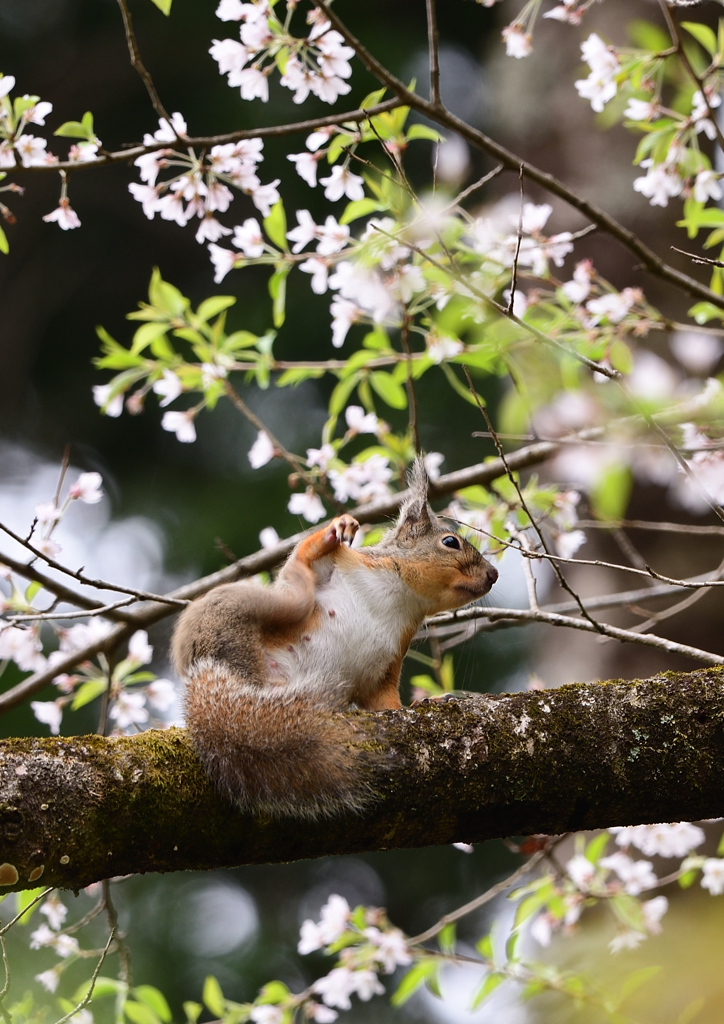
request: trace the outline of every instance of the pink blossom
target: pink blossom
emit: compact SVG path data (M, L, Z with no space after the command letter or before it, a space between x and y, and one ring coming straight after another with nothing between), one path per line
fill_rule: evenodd
M336 296L331 303L330 310L332 317L332 343L335 348L341 348L350 327L360 319L361 311L354 303L343 298Z
M268 79L264 73L255 68L247 68L243 70L230 72L228 79L230 86L239 86L242 99L251 100L258 97L264 102L268 101L269 96Z
M118 696L109 712L109 716L117 725L118 729L127 729L132 726L143 725L148 721L149 715L145 705L145 694L136 692L130 693L123 690Z
M185 226L188 220L188 216L184 209L182 199L183 192L181 190L159 197L156 208L162 219L175 222L180 226Z
M111 396L112 389L112 385L95 385L92 389L93 397L95 404L101 408L105 415L115 418L121 415L123 408L123 397L122 393Z
M148 642L148 635L146 630L137 630L130 639L128 645L128 654L129 658L141 664L150 664L153 654L153 647Z
M103 491L101 490L102 480L101 474L97 472L87 472L80 475L74 484L72 484L69 490L69 498L74 500L77 499L88 504L94 504L100 501L103 496Z
M62 719L62 704L57 701L45 702L31 701L30 704L33 713L38 721L49 726L52 735L58 735Z
M228 235L232 233L231 229L224 226L215 218L211 214L207 213L201 220L195 236L195 240L200 243L209 242L215 242L224 235Z
M298 226L287 233L287 238L294 243L292 247L292 252L296 254L300 252L305 246L318 237L320 229L313 220L308 210L297 210L297 218Z
M528 56L532 50L530 34L526 33L521 25L514 22L502 29L502 37L506 44L506 55L519 59Z
M0 98L7 96L11 92L15 85L16 80L14 76L10 75L0 75Z
M37 166L47 163L47 158L50 154L46 154L46 139L25 134L15 141L15 150L20 155L21 161L24 167Z
M128 189L136 200L142 204L143 212L148 219L152 219L158 210L157 206L159 195L158 189L154 186L133 182L128 185Z
M299 270L312 275L311 289L316 294L323 294L327 291L328 283L328 261L316 256L312 256L299 266Z
M249 52L241 43L231 39L218 40L214 39L208 52L219 65L219 71L222 75L232 71L242 71L249 58Z
M43 220L47 222L57 222L59 226L63 230L71 230L80 227L81 223L79 217L71 207L67 198L61 198L58 207L49 214L44 216Z
M279 201L279 193L276 187L279 183L280 179L277 179L265 185L257 186L250 190L252 200L257 209L261 212L263 217L268 217L271 211L271 207Z

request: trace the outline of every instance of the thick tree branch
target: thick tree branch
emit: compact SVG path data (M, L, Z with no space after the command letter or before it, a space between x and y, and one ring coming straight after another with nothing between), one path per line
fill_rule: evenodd
M429 703L412 710L350 715L359 731L355 744L384 753L373 783L380 800L362 817L339 817L320 823L253 818L233 810L213 790L181 729L110 739L97 736L8 740L0 742L0 879L6 890L52 885L74 889L113 875L283 861L341 853L477 841L512 835L548 834L618 825L714 817L724 815L724 671L709 669L689 674L669 674L642 681L567 686L553 690L494 696L481 695L443 704Z

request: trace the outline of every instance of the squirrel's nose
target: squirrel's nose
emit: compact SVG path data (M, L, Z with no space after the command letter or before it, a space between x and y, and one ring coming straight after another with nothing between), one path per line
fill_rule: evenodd
M499 576L499 572L492 564L488 563L487 571L487 575L490 588L494 585L497 580Z

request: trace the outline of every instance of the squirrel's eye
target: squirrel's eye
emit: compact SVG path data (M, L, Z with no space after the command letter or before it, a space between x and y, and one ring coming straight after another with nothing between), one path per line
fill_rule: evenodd
M448 548L460 550L461 548L461 544L459 538L453 535L449 535L442 538L442 544Z

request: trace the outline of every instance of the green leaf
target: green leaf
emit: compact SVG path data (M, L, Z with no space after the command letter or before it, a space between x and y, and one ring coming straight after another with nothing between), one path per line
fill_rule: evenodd
M376 200L367 197L360 200L355 200L348 203L339 220L340 225L346 225L363 216L386 209L385 207Z
M345 407L348 400L352 392L359 382L360 378L360 374L355 374L345 379L340 380L333 390L329 402L329 412L331 416L336 416L340 414Z
M616 338L610 346L609 356L612 367L624 374L629 374L633 369L633 356L629 347L622 339Z
M170 14L172 4L172 0L151 0L151 1L164 15L169 16Z
M288 245L286 237L287 225L287 221L282 200L280 198L271 209L268 217L264 218L263 223L266 234L275 245L280 249L288 251Z
M24 598L26 603L30 605L35 597L42 588L42 584L37 581L32 581L25 590Z
M386 91L385 87L382 88L370 93L363 99L359 105L360 109L367 110L379 104Z
M471 1011L477 1009L492 992L501 984L506 980L505 976L497 973L490 973L485 979L474 995L470 1007Z
M191 1001L187 1001L182 1004L189 1024L196 1024L197 1021L203 1010L202 1004Z
M369 380L371 385L374 390L391 408L400 410L407 408L407 395L404 387L396 381L393 378L389 373L382 371L372 371L369 375Z
M599 518L616 521L622 518L627 506L632 487L632 477L629 467L620 463L609 465L592 487L590 497L595 513Z
M718 845L716 852L716 857L720 857L724 856L724 833L723 833Z
M455 948L456 932L456 927L455 923L449 923L439 932L437 937L439 946L442 952L450 954L454 952Z
M107 685L107 680L103 679L93 679L83 683L78 689L71 704L71 710L77 710L89 703L105 692Z
M154 268L149 286L149 302L155 309L172 317L181 317L189 306L188 301L177 288L162 279L158 268Z
M9 244L4 230L0 226L0 252L7 254L9 251Z
M699 42L702 47L713 57L717 51L717 39L715 34L712 29L705 25L700 23L682 22L682 27Z
M277 1004L286 1000L289 996L290 992L287 986L278 980L274 980L264 985L255 1001L255 1005L264 1005Z
M228 335L222 346L224 351L229 352L247 348L256 345L259 337L248 331L244 330L240 330Z
M219 313L235 304L237 298L230 296L214 296L202 301L196 312L196 316L205 323Z
M284 324L285 318L286 282L291 268L289 264L284 263L280 265L277 263L277 268L269 281L268 288L270 296L273 301L273 321L275 328L279 328Z
M677 1019L676 1024L690 1024L699 1014L703 1008L706 1002L705 997L698 997L686 1006Z
M210 975L205 978L202 994L202 1000L211 1013L220 1018L224 1016L224 1010L225 1002L221 988L217 980L214 976Z
M620 997L622 1001L628 997L659 974L664 969L660 966L654 965L636 970L629 974L622 984Z
M53 134L56 136L75 138L79 138L91 141L95 139L93 115L89 110L84 115L81 122L75 121L68 121L61 125Z
M133 989L133 993L136 999L150 1007L164 1024L170 1024L172 1018L172 1014L169 1006L163 994L155 987L148 985L142 985Z
M687 889L695 882L699 872L697 867L686 872L679 877L678 882L679 886L683 889Z
M166 334L170 326L168 322L150 322L141 325L134 334L130 352L135 355L139 354L153 342Z
M362 345L366 348L378 351L386 351L390 349L390 344L389 337L385 329L378 325L376 328L365 335L362 341Z
M92 1001L112 995L116 995L119 992L124 989L124 985L116 979L103 976L99 976L96 980L95 984L93 988ZM79 986L75 992L73 998L74 1005L76 1005L84 1000L87 996L90 987L91 979L87 977Z
M437 964L434 959L426 958L417 963L405 974L390 1001L393 1006L402 1006L424 982L437 971Z
M691 307L688 311L688 314L697 324L702 325L715 318L722 319L724 316L724 311L720 308L709 302L700 302Z
M429 126L422 124L412 124L406 134L407 141L411 141L421 139L437 142L441 141L443 137L440 132Z
M476 949L484 959L492 960L493 956L492 936L489 932L476 943Z
M126 1016L133 1024L160 1024L159 1018L155 1012L148 1006L132 1000L126 1000L123 1009Z
M594 865L597 865L600 858L604 852L610 839L610 835L607 831L603 831L589 842L584 850L584 854L587 860Z
M16 902L17 914L22 911L38 896L44 891L44 887L41 888L21 891L16 894ZM28 924L32 915L40 907L40 902L38 902L20 918L18 923L24 925Z

